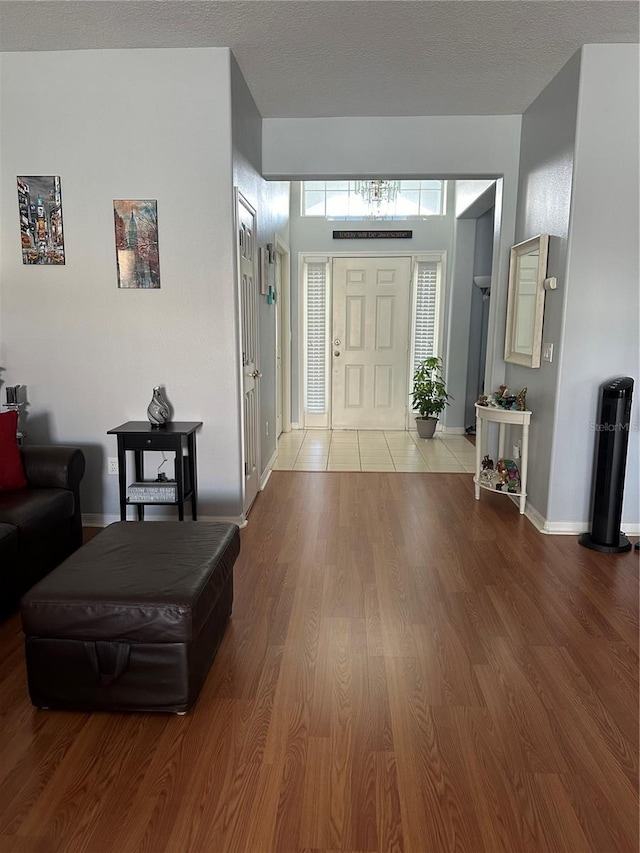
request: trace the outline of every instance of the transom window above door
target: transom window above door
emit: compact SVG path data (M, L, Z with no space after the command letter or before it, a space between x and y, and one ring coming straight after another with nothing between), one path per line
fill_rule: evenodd
M393 200L374 210L358 190L359 181L344 180L342 181L306 181L301 183L301 215L307 217L321 217L329 219L365 219L369 218L402 219L420 218L445 215L446 180L397 180L398 187Z

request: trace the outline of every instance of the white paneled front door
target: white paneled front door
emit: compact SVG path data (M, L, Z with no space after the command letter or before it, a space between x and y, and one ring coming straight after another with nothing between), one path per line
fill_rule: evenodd
M256 496L259 488L260 441L259 436L259 398L258 381L261 376L258 366L258 325L257 284L255 276L256 264L256 212L241 194L237 191L236 202L236 217L238 238L239 278L241 326L243 414L242 422L243 436L243 465L244 469L243 510L247 512Z
M331 347L332 361L332 429L405 429L407 408L409 401L408 374L411 291L411 257L371 257L367 258L337 258L333 260L333 314Z

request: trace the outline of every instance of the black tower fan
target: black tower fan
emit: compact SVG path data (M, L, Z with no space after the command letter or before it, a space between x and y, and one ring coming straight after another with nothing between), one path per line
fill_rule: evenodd
M634 380L629 377L619 377L602 384L600 388L600 401L596 431L596 454L594 475L591 532L582 534L578 539L581 545L597 551L613 553L625 552L631 550L631 543L620 530L630 418Z

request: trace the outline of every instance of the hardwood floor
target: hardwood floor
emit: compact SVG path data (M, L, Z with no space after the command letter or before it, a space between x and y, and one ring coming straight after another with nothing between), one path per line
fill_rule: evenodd
M251 512L235 574L236 593L232 620L196 707L187 716L91 714L34 710L28 701L19 620L15 616L0 628L0 853L230 853L350 851L354 853L542 852L561 853L635 853L638 849L638 554L603 555L581 548L573 537L542 536L505 497L486 494L476 503L470 475L275 472Z

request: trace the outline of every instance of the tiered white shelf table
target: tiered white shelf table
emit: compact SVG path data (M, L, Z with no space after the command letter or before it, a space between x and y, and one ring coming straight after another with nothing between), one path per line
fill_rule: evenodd
M528 410L519 411L475 404L476 418L476 463L474 480L475 486L475 498L479 501L481 489L486 489L495 494L507 495L519 499L519 513L524 515L527 495L526 489L527 479L529 426L532 412ZM517 462L520 474L520 491L516 493L505 491L499 491L481 482L482 460L485 453L487 426L491 421L499 424L498 459L504 459L506 426L520 426L522 430L522 446L521 457Z

